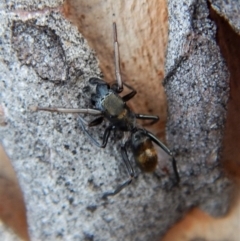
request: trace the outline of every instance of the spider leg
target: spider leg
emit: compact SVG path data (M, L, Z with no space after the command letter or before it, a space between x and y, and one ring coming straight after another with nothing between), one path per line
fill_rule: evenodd
M162 149L170 156L171 156L172 160L172 165L173 169L177 182L181 181L180 180L180 179L178 171L177 164L172 152L159 140L158 139L157 137L150 132L144 129L143 128L144 133L149 137L150 137L150 139Z
M137 92L136 91L134 88L127 84L123 82L123 85L127 87L127 88L131 90L131 92L127 94L122 97L123 101L126 102L135 96ZM111 88L114 92L119 93L118 90L118 85L119 84L115 83L111 85Z
M83 130L92 142L92 143L101 148L105 148L107 144L111 130L113 129L113 126L111 125L106 128L104 133L103 138L102 144L99 143L88 131L85 126L86 122L87 121L84 121L80 116L79 120L82 130ZM96 125L101 123L98 123L99 121L100 120L96 121L98 119L94 120L93 120L90 124L95 122L95 126Z
M121 154L125 165L128 173L129 174L129 178L121 184L113 191L111 191L104 193L102 198L107 198L109 196L113 196L117 194L123 189L127 186L131 184L132 180L136 177L135 174L134 170L129 160L127 153L126 147L128 143L127 141L125 144L121 146Z
M50 107L33 106L30 106L30 109L33 111L46 111L50 112L67 113L78 113L94 115L102 115L102 111L96 109L84 108L79 109L71 108L73 109L67 108Z
M101 116L93 120L89 123L88 124L89 127L95 126L101 124L103 122L104 118L105 117Z
M149 120L153 120L149 123L147 124L150 125L151 125L156 123L159 119L159 117L154 115L150 115L140 114L135 114L135 117L138 119Z
M119 59L120 61L119 52L119 47L117 37L117 29L115 21L113 24L113 31L114 47L114 52L115 68L115 74L117 82L118 87L117 89L117 93L121 93L123 90L123 83L121 77L120 68L120 64Z
M131 90L131 92L130 93L125 95L125 96L122 97L123 101L126 102L135 96L137 93L135 89L129 85L125 83L122 84L127 87L127 88Z

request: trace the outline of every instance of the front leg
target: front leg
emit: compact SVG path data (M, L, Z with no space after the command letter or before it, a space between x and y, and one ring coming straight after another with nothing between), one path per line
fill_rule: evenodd
M86 108L79 108L81 109L75 108L70 108L52 107L48 107L34 106L30 106L30 110L35 111L44 111L53 112L64 113L69 114L67 113L77 114L75 113L82 114L98 115L102 115L103 114L102 111L96 109Z
M123 83L121 77L120 64L119 47L117 37L117 29L115 21L113 24L113 31L114 47L114 52L115 68L115 74L117 82L117 93L121 93L123 90Z

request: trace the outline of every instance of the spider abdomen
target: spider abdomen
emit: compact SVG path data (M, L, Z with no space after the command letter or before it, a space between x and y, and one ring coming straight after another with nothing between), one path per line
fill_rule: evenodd
M144 135L140 132L136 132L133 136L132 139L131 148L132 146L133 155L136 162L142 171L147 172L153 172L156 168L158 160L157 152L156 151L150 139Z
M149 149L149 148L145 150L143 150L145 151L138 156L135 156L135 159L140 168L141 169L145 172L153 172L156 168L158 158L156 152L154 148L153 149Z

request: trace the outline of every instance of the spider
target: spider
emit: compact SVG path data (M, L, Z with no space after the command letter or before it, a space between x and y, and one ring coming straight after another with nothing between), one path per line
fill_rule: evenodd
M132 166L127 153L127 147L130 147L136 162L142 171L147 172L152 172L156 169L158 158L157 153L152 143L154 143L170 156L172 160L172 166L177 182L180 180L175 159L172 153L155 135L143 128L138 127L136 123L136 119L151 120L151 124L159 121L159 117L154 115L138 114L133 112L128 106L126 102L133 98L137 93L135 89L122 81L120 71L119 54L119 50L117 38L117 29L115 21L113 24L115 70L116 82L111 86L102 79L94 77L89 79L89 83L96 86L96 93L91 95L91 101L95 108L85 108L75 109L34 106L34 111L45 111L67 113L77 113L93 115L98 117L87 123L83 118L79 117L79 122L82 129L89 138L92 143L101 148L106 148L111 131L115 130L120 131L125 133L124 141L121 144L121 155L129 175L129 178L118 186L115 190L104 193L103 197L112 196L117 194L132 182L132 180L136 177L134 169ZM86 128L86 124L89 127L96 126L102 123L104 119L108 120L109 124L106 128L103 137L102 143L99 143L89 132ZM119 95L123 90L124 86L128 88L130 92L122 97Z

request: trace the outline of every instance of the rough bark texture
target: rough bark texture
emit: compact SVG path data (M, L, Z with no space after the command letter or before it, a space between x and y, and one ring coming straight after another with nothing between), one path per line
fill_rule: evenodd
M211 7L231 25L235 32L240 33L240 20L239 22L240 14L240 2L238 1L230 0L209 0Z
M224 180L221 176L218 166L219 162L219 156L226 114L226 108L228 97L228 73L227 69L215 40L216 30L214 23L209 18L209 13L207 5L205 1L191 1L187 2L182 6L171 0L169 3L169 41L166 67L167 77L165 80L165 86L167 94L169 110L168 135L169 143L173 144L176 151L176 156L181 164L180 171L184 173L182 176L182 184L188 188L192 185L203 190L198 194L202 195L209 192L208 202L201 202L201 207L206 210L207 205L212 205L210 195L214 199L218 196L216 186L224 186ZM192 192L191 189L187 192L191 199L199 200L199 196ZM223 199L219 196L218 200Z
M218 27L217 36L217 40L220 47L223 56L226 61L230 74L230 96L228 104L227 120L226 122L223 146L223 151L222 160L225 168L231 177L239 184L240 182L240 155L239 151L240 145L240 128L239 124L240 116L240 68L240 50L239 46L240 38L238 26L240 26L240 14L236 14L236 10L240 10L240 2L234 2L234 4L227 4L221 8L221 12L219 12L219 4L221 4L217 1L213 3L211 11L211 17L216 23ZM233 27L233 22L235 24Z
M78 116L53 114L40 112L34 113L29 110L30 105L85 107L90 105L88 92L84 91L90 77L100 75L95 56L78 30L65 19L59 11L60 1L27 2L23 1L1 3L1 31L0 93L0 102L6 125L0 127L0 140L11 159L22 189L26 205L30 236L32 240L123 240L155 240L163 235L167 230L174 223L193 206L198 206L211 214L223 215L228 207L230 184L219 168L219 156L226 112L226 105L228 98L228 72L215 40L216 28L213 22L208 18L209 10L206 1L187 0L189 1L169 1L169 42L166 66L167 77L164 83L168 99L169 119L167 126L167 139L176 156L181 180L180 186L172 186L172 176L171 166L167 166L170 172L168 176L159 168L156 175L147 175L140 173L138 179L118 195L107 200L101 198L104 191L112 190L127 176L121 160L118 137L112 137L108 146L103 150L92 145L79 127ZM102 136L104 128L97 127L93 132L95 136Z

